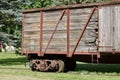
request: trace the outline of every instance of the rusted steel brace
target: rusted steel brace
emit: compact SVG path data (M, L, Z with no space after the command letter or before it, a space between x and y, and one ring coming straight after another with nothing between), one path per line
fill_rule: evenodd
M69 55L70 49L70 11L71 10L67 9L67 57Z
M55 27L54 31L53 31L51 36L45 49L44 53L45 55L45 51L46 52L51 41L56 31L58 26L64 15L66 11L67 10L63 10L63 11Z
M39 52L38 56L43 56L42 49L42 45L43 33L43 13L44 12L40 11L40 54Z
M75 52L79 43L80 42L83 35L87 27L87 26L89 23L92 16L93 15L96 8L95 6L94 8L92 8L91 14L89 16L86 22L86 23L83 28L81 32L80 33L79 39L78 40L74 47L73 52L67 57L71 57Z

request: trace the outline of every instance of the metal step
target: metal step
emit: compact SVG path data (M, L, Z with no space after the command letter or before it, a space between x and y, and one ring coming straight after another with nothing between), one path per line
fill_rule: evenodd
M91 57L91 62L94 63L99 63L99 55L96 55L92 54Z

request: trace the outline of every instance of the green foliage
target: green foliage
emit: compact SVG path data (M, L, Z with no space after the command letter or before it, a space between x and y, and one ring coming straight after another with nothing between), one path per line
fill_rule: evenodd
M64 5L75 4L88 3L96 2L100 2L111 1L109 0L23 0L23 1L20 5L21 8L24 9L38 8L46 7L55 6Z
M20 17L17 16L20 16L20 10L19 12L20 9L18 5L20 2L17 0L0 0L0 18L1 16L0 23L0 33L1 31L0 36L1 34L2 36L1 37L0 41L6 42L10 44L15 44L14 45L15 47L17 42L18 45L20 43L21 35L21 22ZM18 41L15 43L14 43L15 41L16 40ZM3 34L4 34L3 36L2 33Z
M88 3L99 2L103 2L110 1L112 0L58 0L56 1L54 0L56 5L64 5L75 4Z
M48 7L53 5L53 0L24 0L24 4L23 2L20 6L23 10L24 9L37 8Z

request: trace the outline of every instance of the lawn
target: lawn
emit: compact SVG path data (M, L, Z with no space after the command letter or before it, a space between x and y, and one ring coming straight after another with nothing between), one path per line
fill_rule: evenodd
M120 65L116 64L113 65L109 64L91 64L78 62L77 65L77 67L75 71L71 71L64 73L60 73L44 72L33 72L30 70L16 70L18 69L13 70L7 69L8 70L2 69L0 69L0 76L0 80L120 80ZM29 64L27 61L27 67L24 66L25 62L24 64L25 57L23 56L17 55L13 53L0 53L0 68L2 67L3 68L9 68L7 67L14 68L28 68L28 64Z

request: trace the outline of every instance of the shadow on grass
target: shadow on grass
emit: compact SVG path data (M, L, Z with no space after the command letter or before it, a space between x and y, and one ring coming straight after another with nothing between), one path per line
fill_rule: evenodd
M75 71L81 72L82 71L93 72L95 72L100 73L98 72L105 73L120 73L120 64L96 64L84 63L86 64L82 63L77 63L77 67Z
M3 66L18 65L21 65L25 63L25 58L24 57L22 58L12 58L0 59L0 65Z
M120 75L120 64L97 64L83 63L77 63L77 69L76 67L75 72L80 72L84 71L89 72L95 72L100 73L98 72L103 73L119 73ZM0 65L3 66L19 65L24 65L25 63L25 57L18 57L20 58L16 57L18 58L10 58L0 59Z

